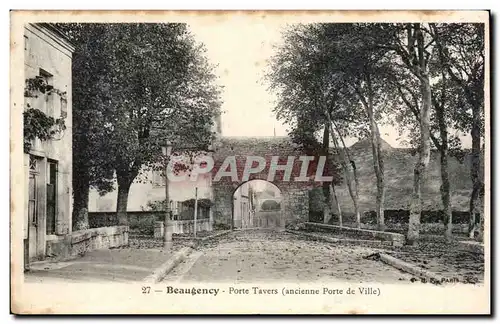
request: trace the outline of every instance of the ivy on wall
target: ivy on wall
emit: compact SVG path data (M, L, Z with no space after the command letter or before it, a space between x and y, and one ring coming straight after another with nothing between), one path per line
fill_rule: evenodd
M54 138L54 135L63 131L66 129L64 117L58 118L56 119L47 115L41 110L27 104L28 109L23 112L24 126L23 130L24 136L24 152L28 154L31 149L33 140L37 138L42 141L46 141ZM54 88L52 85L47 84L43 77L38 76L34 78L26 79L24 95L25 98L37 98L39 94L49 95L52 94L57 94L62 98L66 98L66 93Z

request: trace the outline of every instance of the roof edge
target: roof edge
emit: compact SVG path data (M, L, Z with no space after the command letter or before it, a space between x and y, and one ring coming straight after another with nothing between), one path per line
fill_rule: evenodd
M52 23L31 23L32 26L40 30L44 29L46 33L50 33L49 37L51 37L64 48L72 53L75 51L75 46L64 33L64 32Z

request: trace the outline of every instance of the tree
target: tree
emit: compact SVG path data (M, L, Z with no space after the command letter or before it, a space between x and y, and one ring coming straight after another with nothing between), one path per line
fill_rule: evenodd
M379 129L377 120L383 103L389 99L384 96L384 83L390 62L386 58L388 50L377 45L380 40L378 36L380 26L372 24L316 24L296 27L285 41L299 43L292 52L293 45L288 48L289 53L280 53L284 58L284 69L294 68L303 74L296 81L298 88L307 89L303 95L316 96L311 100L319 110L307 116L320 118L319 125L327 121L323 137L324 141L330 135L339 157L339 162L343 167L348 188L354 203L358 226L361 222L358 204L358 184L355 164L342 138L354 133L347 131L351 128L359 129L368 126L373 156L373 166L376 177L377 193L376 198L379 229L384 229L384 208L385 188L383 156ZM297 57L296 62L285 62L293 56ZM287 77L294 76L293 72L284 73ZM345 117L351 119L346 124ZM290 94L286 94L287 99L291 98ZM328 188L324 189L327 197ZM287 106L291 104L288 99Z
M380 112L381 104L388 99L383 96L386 76L389 69L390 62L384 59L387 55L387 50L376 46L378 31L377 25L369 24L322 24L323 34L318 41L326 43L330 58L335 64L329 64L329 73L336 77L331 80L348 88L342 95L350 97L351 104L359 104L364 108L364 112L369 124L369 132L372 149L374 171L376 176L377 193L376 197L378 226L381 231L385 229L384 216L385 182L383 157L380 134L376 114Z
M345 81L354 91L363 105L369 121L374 159L374 169L377 176L377 200L379 220L379 225L383 228L383 212L380 207L384 191L382 154L380 148L380 137L374 116L373 104L374 94L372 75L388 75L388 63L400 62L418 81L422 103L419 107L419 129L418 160L414 169L414 181L408 235L408 243L413 244L418 240L421 208L422 204L421 195L421 184L430 159L430 118L432 103L432 92L428 66L432 56L433 41L428 28L419 23L412 24L355 24L351 26L352 33L347 32L340 36L334 44L341 44L337 49L335 58L344 64L338 64L338 72L345 71L341 76L349 78ZM343 37L347 40L343 42L337 41Z
M450 29L463 28L468 25L457 25L453 28L447 24L430 24L428 28L423 28L431 39L428 46L432 45L432 53L429 53L429 74L433 80L431 87L431 94L432 108L430 112L430 132L429 136L432 144L437 148L440 154L441 184L440 192L443 207L444 221L446 225L445 236L449 239L452 234L451 187L449 178L448 163L449 156L453 156L462 161L464 154L459 138L455 135L450 135L448 129L468 130L470 117L467 111L468 104L465 100L465 97L460 85L453 81L449 73L450 58L443 54L450 49L444 50L442 41L438 38L450 37ZM400 111L396 120L399 125L411 130L410 135L410 142L415 144L420 137L420 131L414 127L420 124L420 109L421 93L418 89L419 78L412 78L411 72L404 66L394 64L394 69L390 83L393 92L398 93L402 104L408 108L411 114L407 116L404 111ZM464 51L458 48L454 51ZM464 33L458 37L463 37Z
M432 105L432 92L428 67L432 53L429 49L433 42L428 33L428 29L419 23L410 23L406 24L399 24L379 25L379 32L378 47L386 49L396 54L396 56L403 64L417 79L422 103L419 107L419 122L418 127L420 135L418 145L418 158L414 168L414 176L412 200L410 209L409 226L407 236L407 243L411 245L416 244L419 238L420 218L422 207L421 188L423 179L425 175L430 158L430 117Z
M434 110L434 117L432 120L430 137L433 143L440 153L441 185L440 190L443 207L444 221L446 228L444 234L446 238L450 241L452 236L453 224L451 204L451 186L449 178L449 171L448 160L450 156L454 156L461 160L462 155L460 140L455 136L449 136L448 131L449 125L453 125L453 121L452 117L453 113L460 104L461 96L459 89L451 81L446 73L445 66L446 62L444 57L438 53L436 63L431 65L431 72L434 78L439 79L435 83L432 90L432 102ZM433 134L435 129L439 135Z
M110 98L104 118L105 122L106 135L109 139L109 150L113 157L111 162L114 168L118 185L117 212L120 225L128 223L126 215L129 190L136 177L142 172L157 165L160 158L160 146L167 140L171 140L175 146L181 144L208 145L212 138L212 126L215 115L219 113L220 105L219 95L220 89L214 82L213 66L208 63L204 55L204 47L195 43L185 24L110 24L106 26L107 43L110 55L109 60L111 72L107 79Z
M315 149L319 132L323 131L323 143L318 150L324 153L330 150L327 144L330 136L333 143L338 143L337 137L350 132L356 133L356 127L349 127L352 122L352 112L342 106L338 100L339 96L336 86L330 79L331 75L324 73L326 64L325 51L321 48L322 44L318 42L317 34L320 30L318 25L296 25L283 34L284 43L276 48L277 54L269 61L269 71L266 76L270 84L270 90L278 95L277 105L274 110L278 118L284 121L291 126L291 138L305 147ZM346 148L341 149L337 144L334 155L344 171L344 176L352 198L356 214L360 216L359 210L357 188L357 181L352 181L353 175L356 180L356 170L347 158ZM341 128L334 132L330 121L332 114L337 119L337 123ZM327 201L333 202L328 185L324 183L324 193ZM330 213L326 209L325 214Z
M484 24L443 24L439 25L432 24L431 30L440 56L447 73L456 86L460 88L465 99L462 109L455 114L455 127L464 130L470 131L472 139L471 168L471 179L473 184L470 201L470 214L469 237L474 238L476 227L476 215L479 211L479 198L484 186L480 176L481 139L484 135L484 36L485 28Z
M88 228L88 218L87 213L89 198L89 188L96 188L102 195L113 189L113 168L111 164L112 155L108 149L109 143L105 128L104 113L110 98L107 82L111 73L109 63L110 59L107 47L106 24L89 24L73 23L56 25L65 33L75 46L72 62L73 151L73 181L73 231Z
M267 200L262 203L261 208L264 211L279 211L281 207L280 208L280 203L275 201L276 200Z
M322 183L322 187L323 199L320 204L322 210L324 223L328 223L332 214L334 203L339 214L339 223L342 224L342 211L335 192L335 185L340 183L341 179L339 175L342 170L339 169L338 164L333 161L332 153L330 150L330 130L328 124L325 124L323 128L322 143L320 144L318 140L318 125L312 125L308 116L304 116L301 118L297 118L297 124L289 133L293 142L300 145L307 154L316 158L320 156L326 156L326 167L327 173L335 175L336 179L332 182L326 182Z
M450 240L452 233L451 185L449 178L449 172L448 161L450 156L454 156L461 161L463 154L459 139L455 136L449 134L448 127L453 124L452 114L458 105L457 101L460 97L457 90L446 76L438 61L431 65L431 74L436 80L432 88L432 108L430 120L430 135L431 142L440 154L440 165L441 185L440 189L444 222L446 226L444 234ZM399 69L395 69L390 84L389 90L399 95L400 100L395 102L397 115L395 121L400 128L400 132L410 129L409 136L409 143L413 146L417 143L420 136L418 129L420 122L420 93L416 84L419 81L412 78L406 71ZM408 108L401 110L401 106Z

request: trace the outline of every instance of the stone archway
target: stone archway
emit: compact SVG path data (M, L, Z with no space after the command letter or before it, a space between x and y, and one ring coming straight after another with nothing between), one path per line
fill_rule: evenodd
M299 158L304 152L287 137L241 137L237 138L223 137L218 140L213 156L215 162L214 173L218 170L225 159L229 156L235 156L238 179L233 179L226 177L212 183L214 199L213 211L214 223L227 225L234 229L233 214L234 205L233 198L234 192L245 182L253 180L263 180L268 181L269 171L273 157L279 157L278 165L286 164L288 160L295 158L293 164L294 173L298 174L302 163ZM307 182L285 181L282 172L278 171L275 178L271 182L280 190L282 198L281 211L282 215L282 222L279 226L284 227L290 224L308 221L309 214L308 191L314 184ZM248 156L257 156L264 157L266 161L266 167L260 172L251 174L249 178L242 181L243 169Z

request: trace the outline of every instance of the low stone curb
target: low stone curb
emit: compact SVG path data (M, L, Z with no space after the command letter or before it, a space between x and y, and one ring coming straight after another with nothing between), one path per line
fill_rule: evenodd
M297 231L286 229L285 231L289 233L291 233L297 235L309 237L324 241L332 243L336 243L340 242L340 240L335 238L327 237L315 234Z
M291 230L287 229L286 232L294 234L313 238L331 243L370 243L383 245L384 241L378 240L369 240L347 239L342 239L329 237L316 234L309 233L298 231Z
M258 227L251 227L249 228L235 228L232 230L237 232L242 231L256 231L263 230L274 231L278 231L281 229L279 228Z
M367 235L380 240L392 242L392 245L396 247L400 247L404 245L406 241L406 237L402 234L389 232L378 231L356 228L347 227L343 226L332 225L317 223L306 222L304 225L309 228L326 230L334 232L346 232L357 233Z
M188 257L188 256L192 251L194 247L185 247L178 251L164 263L159 267L150 275L142 281L152 283L157 283L160 281L181 262Z
M484 245L478 242L466 241L460 241L459 243L458 241L459 249L461 250L484 255Z
M446 281L446 278L439 275L430 271L420 268L417 266L410 263L406 262L384 253L377 253L378 258L383 262L395 268L413 275L426 280L434 284L440 284Z
M159 267L150 275L143 280L145 282L154 283L158 283L180 263L188 257L190 253L200 245L210 240L230 233L232 230L227 230L202 238L196 239L194 243L187 247L183 248L177 252L170 258Z

